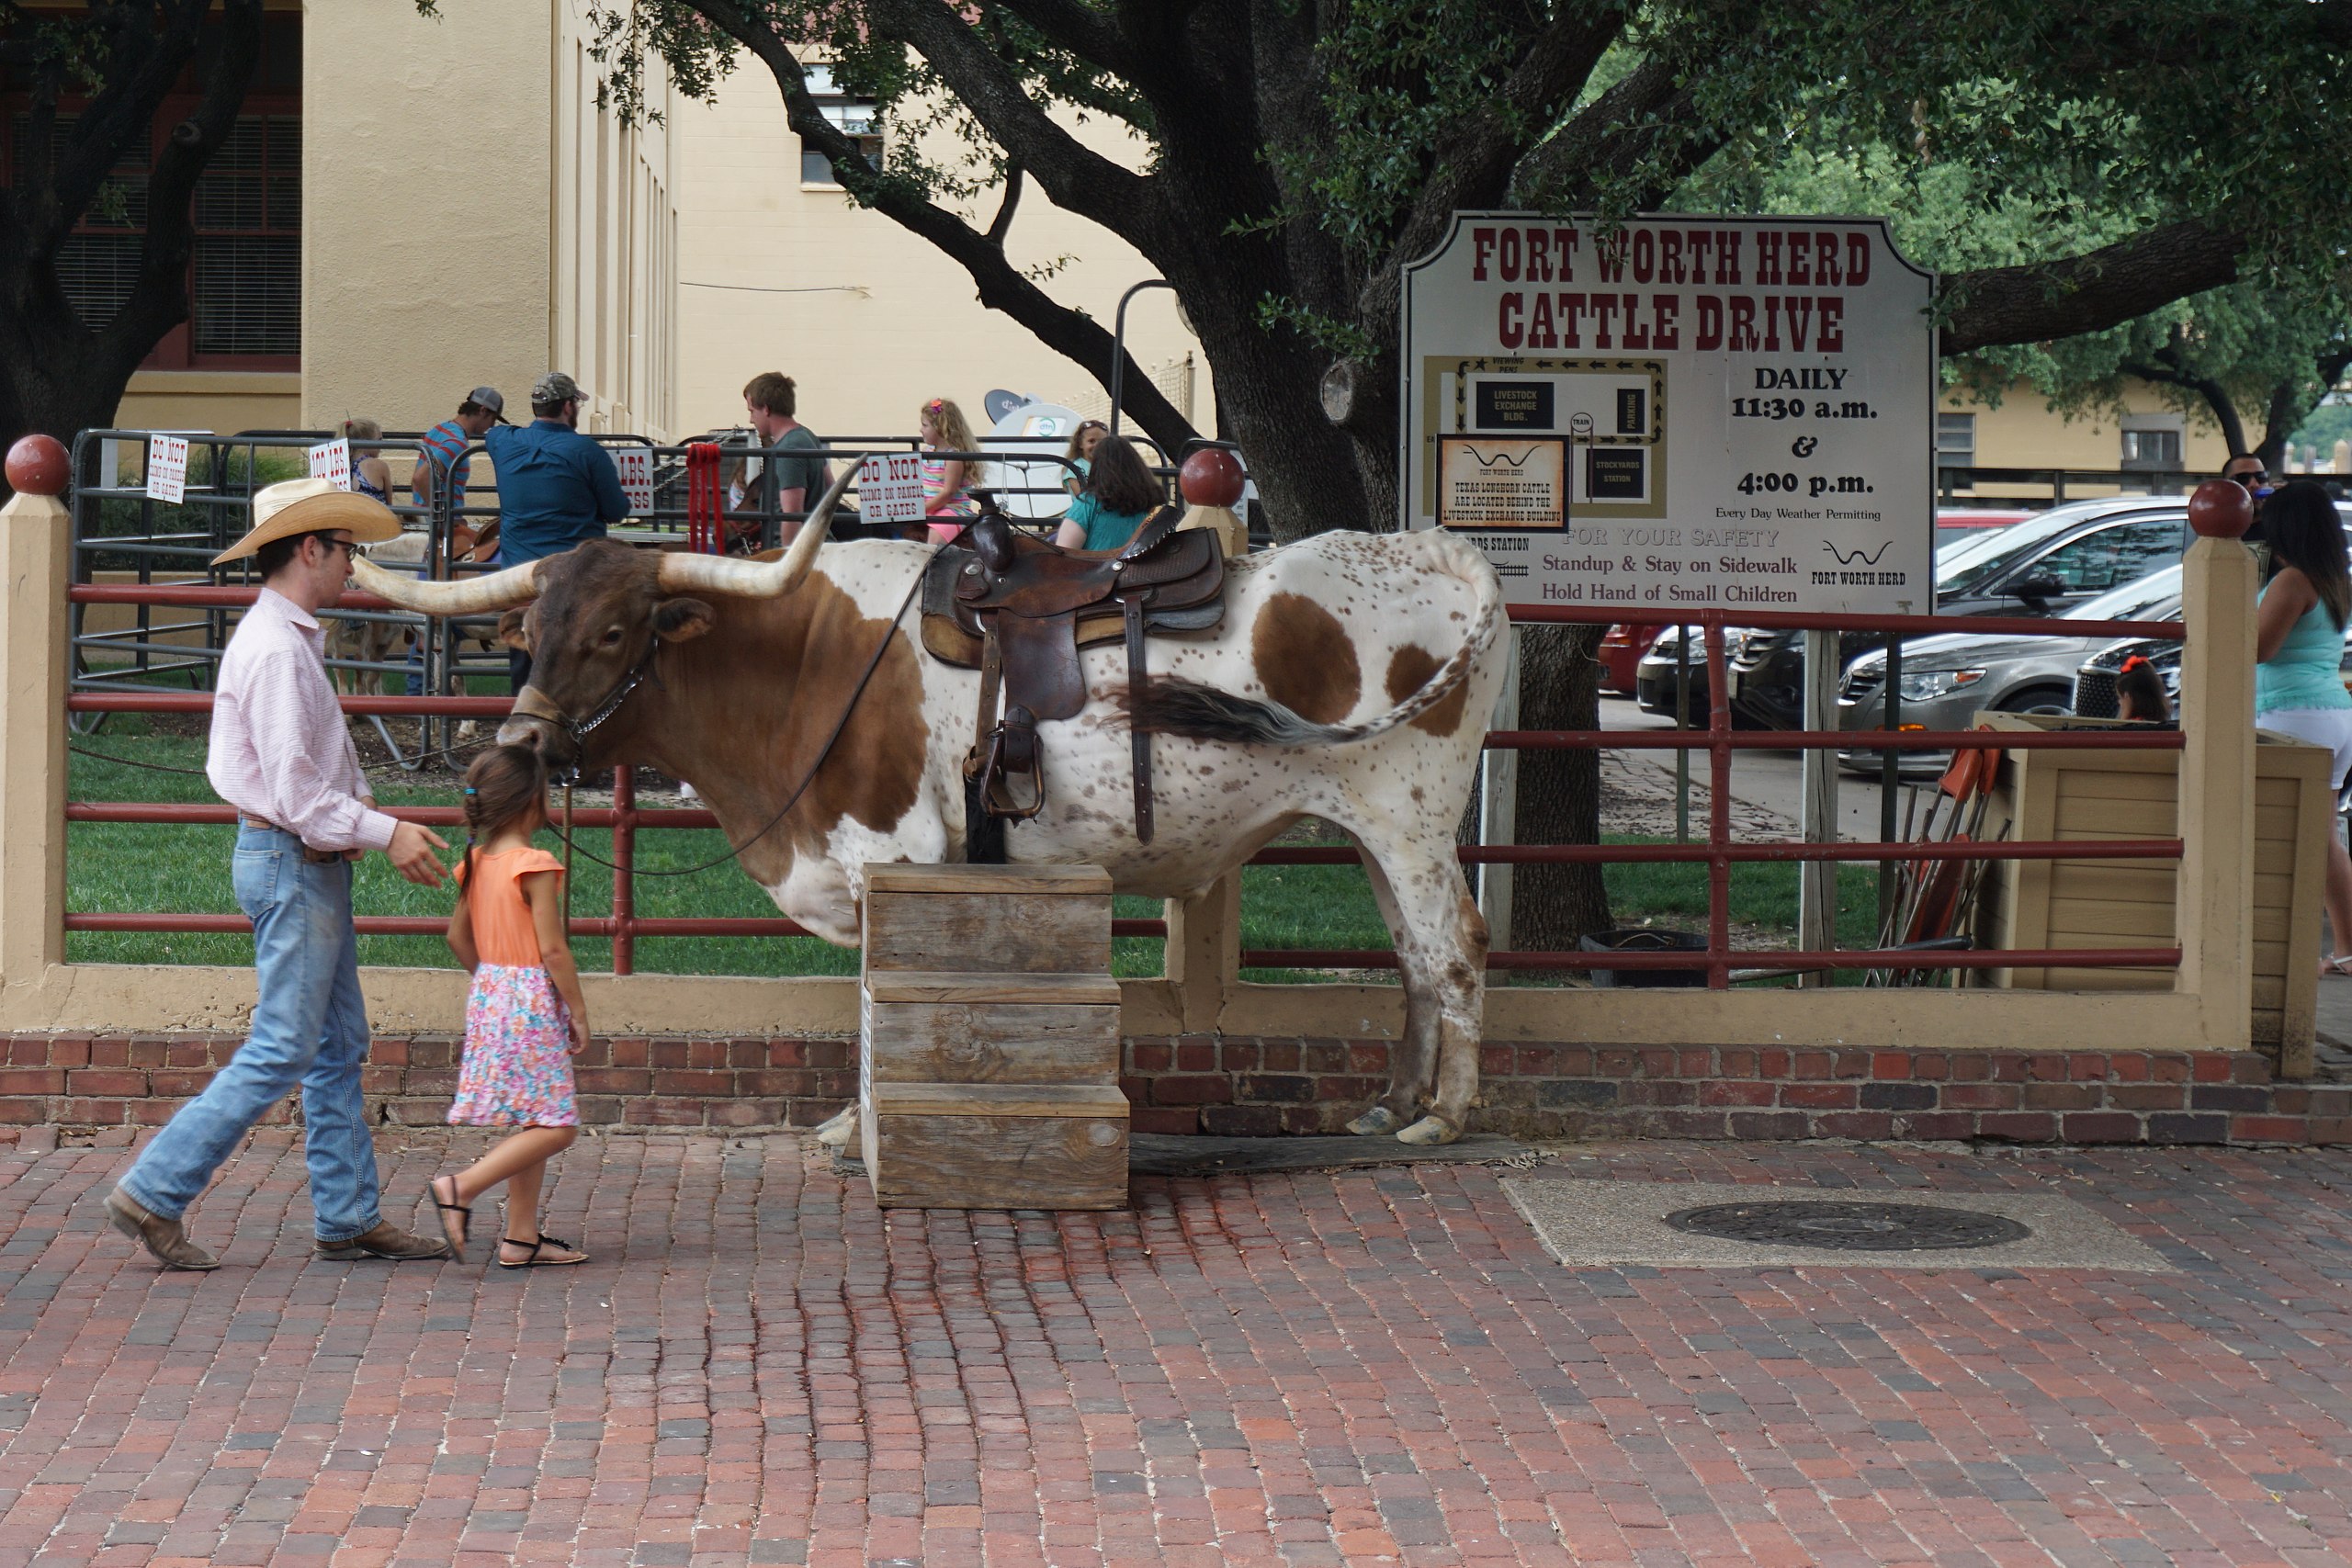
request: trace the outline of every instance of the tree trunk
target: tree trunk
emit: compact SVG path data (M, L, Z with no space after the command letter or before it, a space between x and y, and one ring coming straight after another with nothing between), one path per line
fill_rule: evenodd
M1529 626L1521 632L1521 728L1590 729L1597 727L1600 666L1593 656L1604 628L1597 626ZM1593 750L1523 751L1518 767L1517 838L1521 844L1591 844L1599 841L1599 756ZM1580 936L1607 929L1611 919L1600 866L1586 865L1521 865L1514 879L1513 948L1530 951L1573 951Z

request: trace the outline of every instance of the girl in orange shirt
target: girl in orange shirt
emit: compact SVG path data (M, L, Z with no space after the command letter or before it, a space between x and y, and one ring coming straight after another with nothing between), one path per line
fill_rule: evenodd
M560 861L530 843L533 833L547 825L545 766L536 751L502 744L479 755L467 773L463 795L468 832L458 902L447 940L472 976L459 1087L447 1121L453 1124L520 1128L465 1170L434 1179L430 1189L454 1256L462 1257L473 1200L503 1180L508 1184L505 1225L496 1254L501 1268L580 1264L588 1255L539 1231L537 1218L545 1164L577 1140L578 1120L571 1058L589 1039L588 1015L564 931Z

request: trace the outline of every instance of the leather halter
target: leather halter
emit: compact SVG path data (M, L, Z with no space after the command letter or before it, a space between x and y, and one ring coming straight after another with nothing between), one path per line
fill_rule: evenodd
M653 666L662 643L657 636L650 644L647 651L586 718L577 720L554 704L537 685L526 683L523 691L515 695L512 714L552 724L562 729L573 744L574 756L570 770L576 773L586 737L612 718L643 682L651 677L657 687L662 684Z

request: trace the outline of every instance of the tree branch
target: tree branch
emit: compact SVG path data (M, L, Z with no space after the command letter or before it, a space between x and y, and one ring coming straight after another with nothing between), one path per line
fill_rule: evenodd
M1431 174L1397 235L1390 261L1417 258L1437 243L1458 209L1494 205L1508 193L1512 169L1532 139L1530 128L1548 128L1565 99L1574 96L1623 27L1623 17L1610 7L1597 7L1594 17L1552 21L1530 40L1521 62L1486 110L1472 117L1437 147Z
M888 33L902 38L919 51L1006 153L1023 164L1056 205L1125 235L1139 232L1148 222L1152 205L1148 180L1090 150L1051 119L971 29L962 15L937 0L869 0L870 12Z
M1725 144L1722 132L1701 122L1692 89L1683 78L1683 67L1672 59L1655 55L1579 112L1556 133L1531 151L1514 172L1510 186L1519 202L1555 213L1600 206L1606 185L1645 172L1648 175L1626 198L1631 210L1658 206L1677 183Z
M2196 219L2174 222L2078 256L2029 265L1946 274L1942 290L1952 304L1942 329L1941 354L1951 356L2001 344L2039 342L2104 330L2183 297L2235 281L2247 242L2240 235L2218 232Z
M981 304L1009 315L1047 345L1083 367L1108 390L1114 342L1113 334L1082 312L1058 303L1011 264L1001 243L1018 197L1023 164L1014 160L1004 200L988 232L976 231L957 215L928 200L907 181L886 177L867 165L856 146L817 110L798 62L773 31L741 17L731 13L719 23L768 67L786 102L788 124L803 140L831 160L838 177L854 198L923 239L965 268L974 280ZM1124 357L1123 408L1156 439L1170 448L1197 434L1188 419L1170 404L1131 355Z
M1023 177L1022 167L1016 161L1006 165L1004 188L998 212L986 231L986 239L1001 252L1023 190Z
M172 130L151 172L148 188L148 222L141 248L138 280L125 306L101 334L109 353L133 366L151 350L157 338L187 316L186 277L193 244L192 197L199 175L232 131L261 53L263 0L221 0L221 48L204 95L193 113ZM198 17L208 7L198 1Z
M2188 371L2180 365L2177 350L2169 346L2158 352L2159 364L2124 363L2118 367L2123 373L2154 384L2169 384L2196 393L2204 400L2219 424L2231 457L2245 453L2245 426L2232 397L2217 379Z

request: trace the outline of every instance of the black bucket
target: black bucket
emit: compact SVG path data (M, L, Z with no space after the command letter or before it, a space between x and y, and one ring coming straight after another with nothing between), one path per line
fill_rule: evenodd
M1708 945L1705 937L1679 931L1653 929L1621 929L1589 934L1579 939L1579 951L1593 953L1703 953ZM1607 987L1702 987L1706 982L1706 970L1702 966L1690 968L1632 968L1622 970L1598 968L1588 971L1594 986Z

